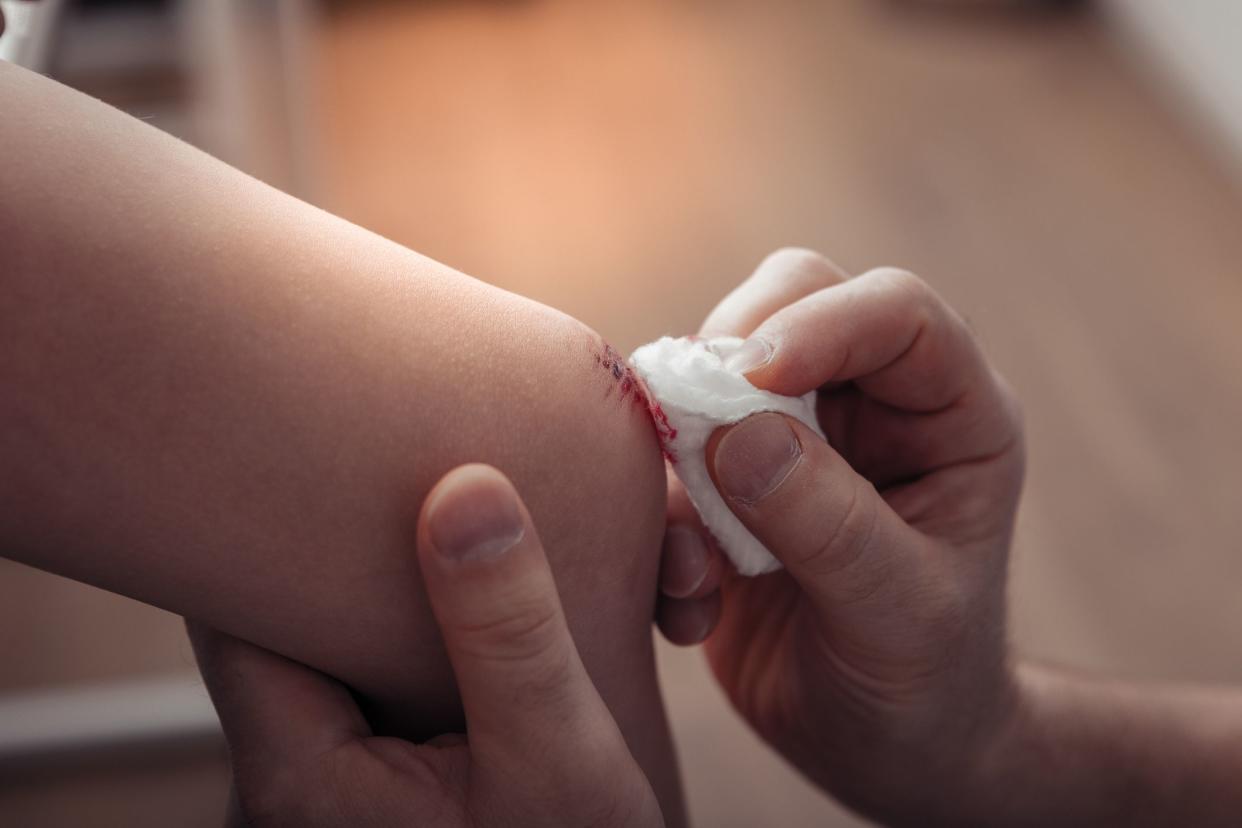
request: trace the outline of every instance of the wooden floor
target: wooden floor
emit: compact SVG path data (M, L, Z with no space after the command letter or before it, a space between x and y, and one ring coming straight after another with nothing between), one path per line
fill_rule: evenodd
M1242 681L1242 432L1242 200L1187 119L1146 80L1096 16L930 12L915 3L874 0L690 3L560 2L369 3L332 14L318 35L312 132L320 162L309 192L325 207L500 286L538 298L590 323L623 349L668 332L685 332L771 248L791 243L819 248L852 270L897 263L923 274L963 310L1026 403L1031 460L1011 588L1016 638L1026 653L1125 676ZM84 676L185 666L186 652L173 618L0 563L0 685L15 686ZM701 826L855 825L764 750L730 714L695 652L662 648L661 660L694 816ZM186 797L144 824L180 823L188 808L215 809L219 787L191 774ZM0 782L0 822L37 825L38 800ZM166 795L172 772L146 777Z

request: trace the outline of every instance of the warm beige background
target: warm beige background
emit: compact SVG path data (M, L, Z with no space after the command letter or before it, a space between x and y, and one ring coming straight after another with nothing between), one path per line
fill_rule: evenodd
M1160 96L1094 16L935 12L902 2L560 2L370 3L333 13L317 36L312 121L318 161L309 193L324 206L480 277L561 308L591 323L624 350L662 333L686 331L770 249L789 243L818 247L852 270L897 263L922 273L965 312L1026 403L1031 461L1012 586L1016 638L1029 653L1128 676L1241 681L1242 485L1242 201L1175 104ZM10 686L183 666L189 657L173 618L0 562L0 683ZM853 824L762 749L729 714L694 652L665 649L661 657L694 817L709 826ZM47 801L91 803L92 824L210 824L219 813L222 784L218 764L137 770L102 797L98 780L37 789L0 783L0 823L61 825Z

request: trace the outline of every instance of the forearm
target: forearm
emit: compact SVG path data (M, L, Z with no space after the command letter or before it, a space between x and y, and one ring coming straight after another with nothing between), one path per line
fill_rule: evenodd
M1236 825L1242 806L1242 695L1234 690L1135 684L1084 678L1051 668L1024 665L1018 669L1019 702L1010 723L983 760L973 790L961 804L974 824L1032 825Z
M464 391L431 393L449 382L442 367L458 331L479 327L498 302L468 279L269 189L174 140L41 78L0 64L5 118L0 125L4 284L0 299L0 371L4 553L23 561L201 618L268 645L294 643L310 616L331 619L338 632L384 625L400 639L410 635L392 611L411 585L393 533L400 511L412 512L422 478L442 472L458 408L483 406ZM360 668L305 650L291 653L358 680ZM466 354L462 382L482 384L485 361ZM372 575L391 572L392 595L376 596ZM293 609L276 588L312 608L313 614Z
M254 181L145 125L40 77L0 64L0 262L0 553L185 614L339 676L386 710L435 728L455 723L458 701L421 588L412 552L414 521L421 498L445 471L465 461L486 461L504 470L522 491L549 552L584 660L644 764L667 796L675 784L651 666L648 630L662 517L663 473L650 425L597 362L601 344L585 327L547 308L488 287Z

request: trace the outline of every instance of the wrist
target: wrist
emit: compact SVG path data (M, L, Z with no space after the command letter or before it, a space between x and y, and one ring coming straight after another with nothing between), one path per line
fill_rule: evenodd
M1055 686L1041 670L1028 663L1016 662L1007 666L1008 684L1005 700L996 719L982 735L963 772L963 785L956 812L946 814L948 824L990 825L1012 821L1023 786L1041 775L1038 765L1041 754L1039 734L1046 727L1050 694L1055 692Z
M1028 738L1031 700L1023 669L1006 662L989 680L975 684L969 692L959 688L941 696L940 702L925 707L936 715L907 720L901 727L886 727L884 733L859 734L857 751L839 751L853 759L807 774L844 803L881 824L897 826L949 826L1002 824L1000 807L1006 800L995 795L1017 777L1013 761Z
M899 812L886 814L886 824L917 826L941 825L951 826L1004 824L1005 793L1014 778L1021 779L1021 769L1016 766L1028 740L1034 695L1023 666L1006 661L984 692L976 695L961 693L956 711L948 717L950 726L938 728L922 740L922 749L915 754L906 778L922 782L908 789L902 799Z

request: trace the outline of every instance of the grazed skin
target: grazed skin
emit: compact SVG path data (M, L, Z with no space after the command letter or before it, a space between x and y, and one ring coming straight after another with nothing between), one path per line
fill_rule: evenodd
M413 733L458 728L459 704L412 556L418 507L427 491L450 468L471 461L493 464L512 479L528 505L549 553L571 627L586 666L662 801L670 825L682 821L675 767L655 679L650 636L665 492L661 457L648 415L600 364L603 343L582 324L537 303L497 290L284 195L129 117L39 76L0 63L0 112L0 160L0 550L9 557L185 614L335 675L361 692L383 719Z

